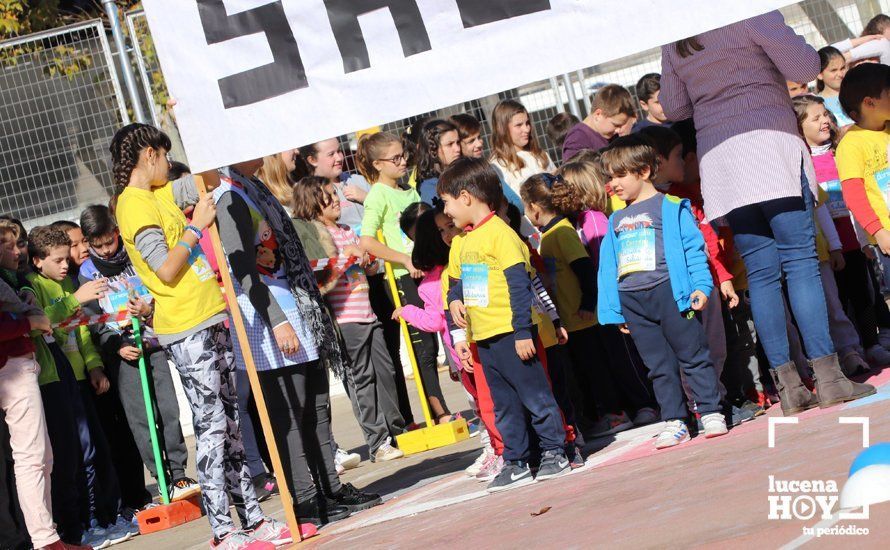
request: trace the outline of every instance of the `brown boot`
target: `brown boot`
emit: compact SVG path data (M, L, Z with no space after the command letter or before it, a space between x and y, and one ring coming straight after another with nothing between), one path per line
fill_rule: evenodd
M816 381L816 389L820 408L827 408L837 404L876 394L876 389L872 385L854 382L848 379L841 370L838 360L837 353L810 361L810 364L813 368Z
M818 399L802 382L794 362L789 362L771 370L772 376L778 392L783 415L788 416L816 407L819 403Z

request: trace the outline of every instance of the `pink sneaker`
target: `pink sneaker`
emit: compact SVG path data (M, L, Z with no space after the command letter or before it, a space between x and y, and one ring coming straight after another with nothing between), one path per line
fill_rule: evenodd
M500 473L504 465L503 456L493 455L483 466L479 473L475 477L476 480L482 482L490 482Z
M269 542L258 540L247 533L243 531L233 531L228 534L219 540L212 539L209 547L213 550L275 550L275 545Z
M257 527L248 533L257 540L269 542L277 546L279 546L293 542L293 537L287 525L282 522L268 518Z

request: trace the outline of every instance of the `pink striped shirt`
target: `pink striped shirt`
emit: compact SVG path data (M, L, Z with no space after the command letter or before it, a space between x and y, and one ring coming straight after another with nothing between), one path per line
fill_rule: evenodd
M366 275L363 268L357 265L353 265L340 276L335 287L326 295L338 323L367 323L376 321L376 316L373 311L369 299L369 287ZM350 245L358 245L359 241L353 230L343 224L335 226L326 226L331 235L340 255L344 255L343 250Z
M660 101L669 120L677 121L693 117L696 126L705 212L709 220L713 220L739 207L788 196L801 196L801 165L813 187L815 178L807 149L798 133L796 119L784 81L809 82L820 72L819 54L786 24L780 12L774 11L701 34L697 38L704 49L684 58L679 55L675 44L663 45Z

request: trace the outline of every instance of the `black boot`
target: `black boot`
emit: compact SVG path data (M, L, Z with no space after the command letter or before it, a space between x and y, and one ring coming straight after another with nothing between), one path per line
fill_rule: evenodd
M350 515L351 511L347 508L328 501L322 494L317 494L309 500L299 503L295 507L295 511L298 521L305 523L312 523L317 526L344 519Z
M382 503L382 499L379 494L368 493L364 493L358 490L350 483L342 484L339 492L329 496L330 502L348 509L353 513L359 511L371 508Z
M779 395L783 416L789 416L819 406L819 399L808 390L801 380L795 364L790 362L770 370Z

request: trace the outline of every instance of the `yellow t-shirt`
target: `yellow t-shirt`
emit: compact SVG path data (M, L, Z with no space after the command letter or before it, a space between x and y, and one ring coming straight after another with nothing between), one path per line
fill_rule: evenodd
M127 187L119 197L116 214L124 245L136 272L155 299L154 330L159 335L175 334L187 331L227 309L214 273L200 246L196 246L176 281L171 284L162 282L135 248L135 237L143 230L149 228L159 228L163 231L168 249L173 250L183 235L187 222L182 212L173 201L173 194L165 192L169 184L151 191Z
M492 216L471 231L467 232L456 248L453 243L448 270L449 276L461 279L463 291L463 300L467 310L469 328L474 342L513 332L512 315L509 292L504 270L517 264L523 264L527 273L532 274L528 249L515 232L499 217Z
M835 155L840 181L858 178L864 180L866 195L870 205L879 219L883 228L890 230L890 212L887 207L890 200L890 166L888 166L888 146L890 146L890 130L876 131L866 130L854 124L847 132L839 144Z
M549 274L552 286L551 292L554 296L561 321L569 333L596 325L596 321L590 321L580 318L577 313L581 305L582 293L580 284L570 265L574 261L589 256L573 225L566 219L562 219L544 232L541 238L540 253Z

